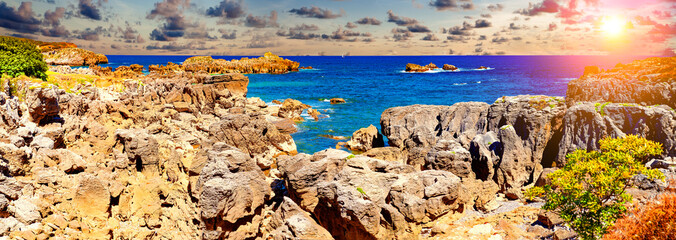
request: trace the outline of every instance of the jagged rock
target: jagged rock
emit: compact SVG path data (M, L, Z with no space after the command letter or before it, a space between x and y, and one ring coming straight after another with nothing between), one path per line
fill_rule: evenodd
M265 201L269 199L270 187L266 182L264 174L259 168L252 164L253 162L247 154L233 150L228 150L214 154L219 156L211 156L209 161L202 170L197 185L199 192L199 200L200 216L205 223L208 231L222 231L225 238L238 237L248 237L255 236L256 232L250 232L244 227L239 226L247 218L260 212Z
M74 205L79 215L85 217L92 219L106 219L109 215L108 211L110 204L110 194L108 188L108 184L95 176L89 175L80 176L79 184L75 190L75 196L73 200Z
M538 221L541 223L545 226L551 229L558 225L563 223L565 221L555 213L550 211L542 210L541 210L538 215Z
M370 127L360 129L354 132L350 141L346 142L349 149L359 151L367 151L373 148L383 147L384 143L382 135L378 131L376 127L372 125L368 126Z
M279 207L273 216L273 226L277 226L274 231L270 233L269 237L276 240L308 239L325 239L330 240L334 239L327 230L322 227L312 218L310 214L304 211L294 202L289 197L284 197Z
M520 95L511 97L504 97L497 99L495 103L491 105L488 111L488 121L487 130L497 132L502 127L506 125L510 125L514 127L516 133L523 142L525 148L532 152L532 162L541 163L547 167L551 167L558 154L558 146L563 128L563 118L566 111L566 107L564 99L559 97Z
M21 197L16 200L11 202L11 203L8 207L8 212L13 216L20 222L27 225L35 222L40 220L41 216L38 210L38 207L28 199L24 197Z
M461 178L467 178L474 179L475 175L472 170L472 158L469 151L461 146L460 144L453 140L440 140L427 154L425 168L428 169L449 171Z
M644 105L649 105L664 104L676 109L676 70L676 57L666 57L664 58L649 58L642 60L638 60L625 65L619 65L612 69L602 72L597 68L585 68L585 74L580 78L569 82L566 95L569 107L578 102L604 102L627 103L638 103Z
M0 143L0 159L3 163L0 169L3 172L7 172L13 176L20 176L30 171L29 160L32 156L32 150L27 147L18 148L11 144Z
M59 103L59 95L54 87L50 88L32 87L28 89L26 95L26 103L28 107L28 112L31 117L33 122L38 123L43 119L53 117L58 115L60 110Z
M65 149L42 149L38 151L36 158L37 157L42 157L47 158L42 160L45 164L42 166L47 167L57 167L59 170L69 174L72 174L84 171L86 163L81 156L76 154L69 150Z
M407 157L399 148L393 147L380 147L378 148L374 148L369 150L362 154L363 155L372 158L388 161L398 162L406 165Z
M462 207L463 203L459 193L460 179L449 172L441 171L429 171L417 172L410 166L359 156L349 159L350 153L330 149L316 153L312 156L302 154L292 157L284 157L277 160L280 170L286 178L289 194L304 209L312 213L318 218L318 222L328 230L337 239L387 239L395 237L401 239L417 239L423 224Z
M498 138L497 134L492 131L486 132L488 133L476 135L472 141L469 150L472 157L472 169L477 179L485 181L493 178L495 173L495 168L498 166L500 158L503 152L503 147Z
M36 136L31 142L30 147L33 148L39 148L50 149L54 149L55 145L55 142L51 139L43 135L38 135L40 136Z
M297 100L291 99L286 99L283 103L279 110L278 116L284 118L291 119L295 121L303 121L303 118L301 116L304 110L310 108L310 106L303 103Z
M19 105L18 99L15 98L11 99L4 93L0 93L0 128L6 130L10 130L18 127L21 120L20 116Z
M436 144L437 139L454 139L459 141L463 146L467 146L477 133L482 133L480 126L485 126L486 114L489 105L485 103L473 102L467 102L465 103L459 103L449 106L416 105L403 107L397 107L388 109L383 112L381 118L381 129L383 133L388 139L391 146L395 146L404 149L410 149L416 147L430 147Z
M131 163L134 163L136 171L140 171L146 173L156 173L159 171L158 144L157 140L144 129L134 129L126 130L120 129L115 132L115 135L120 144L124 145L124 152Z
M533 162L531 158L531 152L526 149L521 139L516 133L514 127L507 125L501 128L498 135L503 148L503 153L501 157L500 162L495 174L496 182L500 187L503 192L505 192L508 198L513 199L522 197L521 187L534 182L534 177L539 176L542 170L542 166L537 162Z
M268 161L277 155L286 153L287 154L296 152L296 145L292 138L287 134L282 134L274 125L267 121L261 116L237 115L224 116L221 121L210 126L209 131L210 137L217 142L223 142L236 147L256 160L261 165L269 165Z
M676 112L666 106L647 107L629 104L618 104L614 103L602 104L585 103L576 105L568 109L566 113L562 139L559 145L559 153L557 161L557 167L565 163L565 155L577 149L598 150L599 146L598 141L606 137L622 137L629 133L663 144L665 157L676 157Z

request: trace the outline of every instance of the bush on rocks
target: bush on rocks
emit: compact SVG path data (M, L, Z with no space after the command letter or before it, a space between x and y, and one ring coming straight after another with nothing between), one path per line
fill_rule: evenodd
M8 37L0 36L0 74L7 74L14 77L24 74L23 75L40 78L44 80L47 78L46 72L48 68L41 53L35 45L29 42L14 38Z

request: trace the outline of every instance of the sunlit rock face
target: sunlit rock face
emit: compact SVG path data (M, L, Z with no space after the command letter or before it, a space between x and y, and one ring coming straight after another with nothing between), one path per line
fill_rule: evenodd
M580 78L569 83L566 99L569 107L578 102L603 102L626 103L637 103L643 105L657 105L664 104L676 109L676 57L670 57L668 58L651 58L635 61L626 65L618 64L615 68L603 71L597 68L589 67L585 69L585 74Z

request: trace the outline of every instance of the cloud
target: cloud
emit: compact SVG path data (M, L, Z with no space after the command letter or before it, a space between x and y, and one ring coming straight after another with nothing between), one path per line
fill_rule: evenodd
M227 39L232 40L237 39L237 31L235 30L230 31L230 30L223 29L219 29L218 32L222 34L221 37L223 39Z
M492 41L494 43L500 44L505 43L509 41L510 40L504 37L495 37L497 38L493 38Z
M431 32L429 28L423 25L417 24L415 24L407 27L408 31L415 33L424 33Z
M431 34L428 34L420 40L427 41L439 41L439 40L436 36L436 35L429 33Z
M157 45L159 44L145 46L147 50L162 50L166 51L177 52L191 50L206 50L215 49L215 47L207 47L205 43L195 42L190 42L185 44L181 44L176 42L174 42L164 45Z
M32 33L36 32L40 30L40 20L34 17L34 14L32 10L32 2L22 2L19 7L16 11L13 7L9 7L5 2L0 2L0 27L9 29L24 33Z
M348 22L345 26L346 28L353 29L358 27L357 25L351 22Z
M73 31L74 36L79 39L90 41L99 41L101 33L102 34L107 34L107 30L102 27L98 27L93 29L91 28L87 28L83 30L79 30Z
M364 37L369 37L372 35L369 33L362 33L354 31L348 29L344 29L340 27L330 35L329 34L329 38L333 40L348 41L353 42L351 41L356 41L356 38L361 36Z
M490 14L481 14L480 16L484 18L492 18L492 15Z
M275 47L280 45L279 42L275 41L275 37L269 34L257 34L252 37L252 38L250 42L245 46L248 48L268 48Z
M447 33L451 35L462 36L469 36L474 34L470 31L474 28L474 26L464 21L462 26L455 26L448 29L444 29L443 32L443 33Z
M550 23L548 26L548 31L553 31L557 29L558 28L556 23Z
M382 22L379 20L375 18L371 17L365 17L356 21L356 23L364 25L381 25Z
M503 5L498 3L499 4L491 4L487 6L487 9L492 12L501 11L505 8L504 7Z
M69 37L70 33L64 26L60 25L60 19L64 18L65 12L65 8L61 7L57 7L54 11L47 10L44 14L44 19L43 23L47 24L52 27L47 29L42 29L42 33L44 36L57 37Z
M294 27L290 28L290 30L295 31L318 31L319 29L319 27L317 25L313 24L309 25L305 24L300 24L302 25L297 25Z
M430 6L434 7L437 11L452 10L456 10L461 8L465 10L470 10L474 8L474 6L472 2L471 4L471 0L460 0L466 2L470 2L468 3L460 4L455 0L434 0L429 3Z
M334 13L330 10L326 9L322 9L318 7L314 6L313 6L309 8L307 7L302 7L299 9L293 9L288 12L293 13L300 16L309 18L328 19L334 19L343 16L343 13L338 14Z
M242 0L223 0L217 6L208 8L205 12L207 16L214 17L219 17L223 19L234 19L239 18L245 16L245 9Z
M250 27L258 28L275 27L279 27L279 24L277 22L278 18L278 14L277 12L273 10L270 14L269 16L254 16L250 14L246 17L245 22L245 26Z
M491 22L488 21L483 19L480 19L475 21L475 28L485 28L490 27L492 26Z
M97 7L97 6L92 3L92 0L79 0L78 8L78 12L80 15L90 19L97 20L101 20L102 18L100 12L100 11Z
M529 3L529 7L525 9L520 9L514 12L515 13L520 14L526 16L536 16L542 13L555 13L559 11L559 4L555 1L557 0L545 0L539 4L535 4Z
M396 41L407 41L414 36L413 35L411 32L407 31L406 31L402 33L394 33L393 35L393 39Z
M411 18L398 16L394 14L392 10L390 10L387 12L388 16L388 22L390 22L394 23L399 26L409 26L414 25L419 23L418 20Z
M183 11L190 6L190 0L164 0L164 1L156 3L154 9L145 17L148 19L160 19L165 20L165 24L153 30L150 35L150 40L163 41L173 41L177 38L185 36L185 30L189 27L193 27L194 25L189 24L183 15Z

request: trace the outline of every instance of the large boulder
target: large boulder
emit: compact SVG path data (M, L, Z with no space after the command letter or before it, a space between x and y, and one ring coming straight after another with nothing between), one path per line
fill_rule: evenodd
M378 131L376 127L372 125L368 126L370 127L360 129L354 132L350 141L347 142L348 149L365 152L373 148L383 147L384 143L382 135Z
M599 150L599 140L608 137L618 138L630 134L637 135L656 142L662 143L664 150L664 156L676 157L676 111L667 106L640 106L635 104L599 103L583 103L569 108L566 114L562 140L559 145L559 154L557 160L557 166L565 165L565 155L577 149Z
M297 100L291 99L286 99L282 104L282 105L279 110L278 116L284 118L291 119L295 121L301 121L305 120L301 116L301 115L305 109L309 109L311 107L310 106L301 102Z
M312 156L301 154L294 157L282 157L278 163L280 170L286 178L289 194L304 209L314 214L320 224L324 227L337 239L418 239L424 223L430 222L450 212L462 209L466 200L460 189L460 178L449 172L433 170L418 172L409 166L398 163L369 158L364 156L350 157L349 153L337 150L325 150Z

